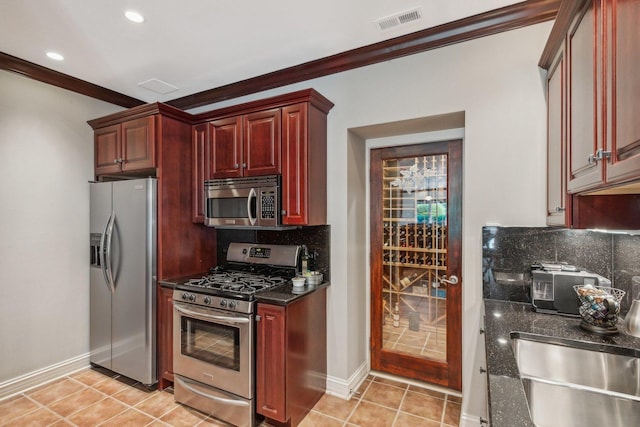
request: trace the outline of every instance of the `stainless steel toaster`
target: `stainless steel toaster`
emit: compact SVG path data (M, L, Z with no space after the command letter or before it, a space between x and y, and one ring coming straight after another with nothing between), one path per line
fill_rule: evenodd
M611 287L611 280L594 273L579 269L574 266L562 263L537 263L532 266L532 275L531 298L534 311L544 313L558 314L570 316L579 316L579 304L577 296L573 288L574 285L586 285Z

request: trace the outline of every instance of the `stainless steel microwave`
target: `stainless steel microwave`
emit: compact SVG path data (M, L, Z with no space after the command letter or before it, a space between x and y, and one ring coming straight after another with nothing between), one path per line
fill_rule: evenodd
M204 187L205 225L215 227L243 227L247 228L270 227L277 227L281 225L281 175L269 175L270 176L233 178L206 180Z

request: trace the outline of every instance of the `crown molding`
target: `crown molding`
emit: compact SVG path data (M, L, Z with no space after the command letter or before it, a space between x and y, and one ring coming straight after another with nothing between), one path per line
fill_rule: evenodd
M561 0L529 0L402 36L280 70L172 100L165 103L183 109L190 109L258 92L333 74L426 51L547 21L555 18L560 6Z
M56 71L2 52L0 52L0 70L4 70L16 73L35 80L113 104L128 108L144 104L144 101L139 100L120 93Z
M562 0L529 0L434 27L298 65L172 100L164 103L180 109L186 110L271 89L410 55L551 20L556 17ZM4 53L0 52L0 69L11 71L36 80L107 102L127 108L143 105L143 101L21 59Z

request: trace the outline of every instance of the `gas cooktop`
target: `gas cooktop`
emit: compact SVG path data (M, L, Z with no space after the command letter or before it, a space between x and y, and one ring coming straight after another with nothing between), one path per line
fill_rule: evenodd
M223 268L217 267L210 270L209 274L197 278L193 278L183 283L176 286L177 289L186 290L212 295L217 295L250 300L256 293L279 286L290 280L286 277L274 276L241 271L225 271Z
M237 243L231 243L228 250L227 265L211 268L207 274L189 279L177 285L176 289L189 291L204 294L251 301L256 293L272 289L286 283L296 275L297 267L298 247L294 246L264 245ZM279 265L269 264L269 260L279 262Z

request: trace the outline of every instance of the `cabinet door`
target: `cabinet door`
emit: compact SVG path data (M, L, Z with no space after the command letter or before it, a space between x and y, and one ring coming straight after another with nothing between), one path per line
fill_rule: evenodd
M238 177L242 176L242 117L238 116L214 121L209 123L209 140L207 146L207 152L209 175L213 178L219 178Z
M286 370L285 355L286 350L285 327L285 307L263 304L258 304L257 313L259 320L257 324L256 353L256 409L258 413L275 420L282 422L287 421L286 406L285 374Z
M122 123L122 171L130 171L153 168L156 166L155 158L155 116L151 116L132 120Z
M272 109L250 114L244 116L244 138L243 153L244 159L242 164L244 176L257 176L275 174L280 174L281 120L281 114L280 109Z
M564 49L561 49L549 70L547 78L547 206L547 224L568 226L566 211L567 204L565 168L565 104Z
M118 124L99 129L96 129L94 134L95 168L95 175L120 172L121 167L118 161L121 157L121 126Z
M602 149L601 122L600 118L601 102L599 76L601 72L601 61L597 61L600 48L599 29L600 0L593 0L588 2L588 6L584 13L579 15L568 34L567 47L569 66L568 72L569 106L568 135L569 140L568 177L568 189L570 193L574 193L592 188L603 182L603 163L591 160L598 150Z
M282 108L283 127L282 144L282 196L283 224L292 225L303 225L307 223L307 190L308 186L307 163L308 154L307 125L307 103L303 103Z
M157 340L159 389L163 389L174 382L173 365L173 341L172 332L173 314L172 289L158 286L158 299Z
M607 166L607 182L614 182L634 178L640 175L640 120L638 120L638 111L640 111L640 76L637 71L640 63L640 51L637 44L639 38L638 25L640 21L640 1L622 0L612 0L606 2L607 32L607 51L606 63L609 68L607 75L607 118L608 122L607 131L607 150L611 151L611 159Z
M193 217L192 219L194 223L204 223L204 182L208 177L208 160L205 154L205 149L207 141L207 124L193 125L192 134L192 203Z

